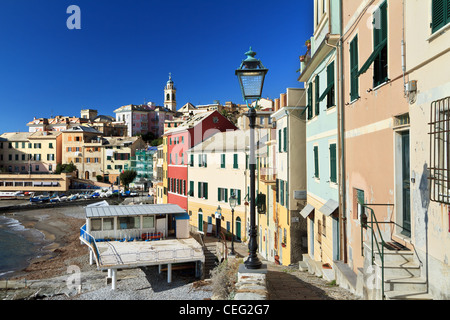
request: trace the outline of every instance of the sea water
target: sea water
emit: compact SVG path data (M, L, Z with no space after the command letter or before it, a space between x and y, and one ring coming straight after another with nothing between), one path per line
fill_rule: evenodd
M0 216L0 279L7 279L15 272L22 270L28 266L31 259L39 256L39 252L41 248L43 236L39 231L27 229L18 221L10 217Z

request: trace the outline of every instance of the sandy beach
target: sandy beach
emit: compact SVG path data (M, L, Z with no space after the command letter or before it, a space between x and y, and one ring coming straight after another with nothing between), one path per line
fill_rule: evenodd
M69 207L49 208L18 211L4 214L5 216L13 218L20 222L25 228L38 230L43 235L42 250L39 257L30 261L30 265L22 271L11 274L10 279L23 279L32 280L49 278L62 275L67 273L67 266L72 265L76 265L82 269L86 264L84 260L87 260L88 252L86 246L81 245L79 239L79 231L81 227L85 222L84 216L85 212L83 206L71 206Z

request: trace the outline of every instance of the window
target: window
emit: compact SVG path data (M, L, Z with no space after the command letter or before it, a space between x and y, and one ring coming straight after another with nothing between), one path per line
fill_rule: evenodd
M351 41L350 46L350 97L351 101L355 100L359 98L359 91L358 64L358 36L355 36L353 40Z
M154 228L154 217L152 216L144 216L143 219L143 228Z
M120 229L136 229L140 228L140 217L118 217L119 230Z
M284 152L287 152L287 127L284 127L283 130L283 138L284 136L283 143L283 148Z
M194 196L194 181L190 181L189 184L189 193L188 195L192 197Z
M314 151L313 157L314 155L314 178L320 179L319 178L319 169L318 146L314 146L313 153Z
M364 74L373 63L373 85L375 87L387 81L388 65L387 57L388 51L388 39L387 34L388 30L387 17L387 3L386 1L374 12L373 21L373 45L374 49L368 60L363 65L358 73L358 75Z
M218 201L221 201L228 202L228 189L224 188L218 188Z
M102 229L102 219L100 218L98 219L91 219L91 231L101 231Z
M103 228L104 231L110 230L113 230L114 228L114 218L103 218L103 224L102 222Z
M334 183L338 182L337 181L337 173L336 148L336 144L331 144L329 150L330 148L330 181Z
M221 154L221 168L225 168L225 161L226 157L225 159L226 155L225 154Z
M312 83L310 83L308 87L308 102L307 106L308 112L308 120L311 119L312 119L312 99Z
M315 78L315 116L318 116L320 113L320 108L319 110L320 103L319 99L320 97L320 79L318 75Z
M280 154L282 151L282 132L280 128L278 131L278 150Z
M431 22L432 33L436 32L438 30L450 22L450 0L433 0L432 3L432 24Z
M233 167L234 169L238 169L238 154L234 154L233 157Z
M237 200L237 204L240 205L241 205L241 190L237 189L230 189L230 197L234 195Z
M280 204L284 206L285 202L284 181L282 180L281 179L279 183L280 191Z
M357 219L361 221L361 216L366 215L365 213L365 209L363 205L365 204L365 200L364 191L362 190L356 189L356 200L357 207L356 209Z
M194 165L194 155L191 154L190 157L190 167L193 167Z
M450 204L450 177L449 173L450 165L450 97L432 102L431 107L430 132L430 163L429 167L430 173L429 177L430 181L430 200L441 203Z
M198 182L198 198L201 198L208 199L208 183L202 182Z

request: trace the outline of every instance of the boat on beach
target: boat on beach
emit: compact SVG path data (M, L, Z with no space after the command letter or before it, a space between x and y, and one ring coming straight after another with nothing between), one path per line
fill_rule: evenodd
M19 191L16 191L12 192L0 192L0 199L19 199L24 197L26 195L23 192Z

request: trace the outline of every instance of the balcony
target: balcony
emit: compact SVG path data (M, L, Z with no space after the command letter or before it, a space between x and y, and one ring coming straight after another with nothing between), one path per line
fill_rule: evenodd
M277 177L276 170L275 168L261 168L260 173L260 181L267 184L271 185L275 185Z

